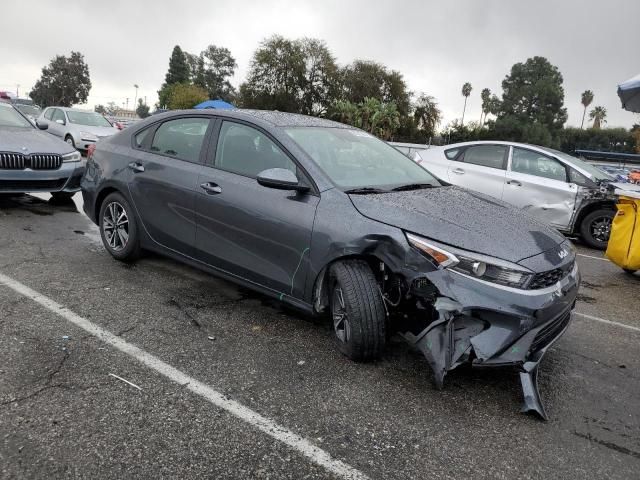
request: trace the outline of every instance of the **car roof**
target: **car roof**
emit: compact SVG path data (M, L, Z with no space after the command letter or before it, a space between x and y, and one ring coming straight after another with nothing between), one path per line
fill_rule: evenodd
M173 110L154 115L154 119L159 119L170 118L174 116L187 114L194 115L209 115L244 120L268 126L277 127L318 127L335 128L354 129L354 127L326 119L299 114L286 112L264 110L242 109L225 110L211 109L191 109L187 110Z

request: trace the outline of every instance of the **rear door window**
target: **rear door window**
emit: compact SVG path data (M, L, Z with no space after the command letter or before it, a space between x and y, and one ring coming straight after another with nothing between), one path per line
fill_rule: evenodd
M445 151L445 155L447 159L452 160L457 156L460 151L460 149L458 148L453 148L455 149L450 149Z
M466 148L461 156L462 157L457 160L466 163L478 165L491 168L506 170L506 166L508 146L504 145L474 145Z
M150 149L152 152L195 163L199 162L201 149L209 124L209 119L194 117L190 117L166 121L159 126L155 133ZM144 143L144 138L140 140Z
M215 164L216 168L252 178L256 178L260 172L272 168L285 168L297 174L296 164L265 134L254 128L238 123L224 121L221 128L217 144Z
M134 138L134 144L136 148L144 148L148 143L147 141L150 133L153 129L153 127L148 127L135 135Z
M562 163L555 159L541 153L531 150L515 147L514 146L511 165L511 170L515 172L566 182L567 180L567 173L566 168Z

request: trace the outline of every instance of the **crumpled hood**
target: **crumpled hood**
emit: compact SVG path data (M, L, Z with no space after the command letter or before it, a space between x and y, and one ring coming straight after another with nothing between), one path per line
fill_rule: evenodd
M566 240L561 234L539 222L523 211L491 197L457 187L451 186L401 192L365 195L350 195L351 200L358 211L364 216L449 245L514 262L536 255L556 247Z
M70 145L45 131L41 131L33 128L5 127L0 127L0 151L5 152L12 152L26 154L36 153L65 154L75 151ZM27 149L23 151L23 147Z

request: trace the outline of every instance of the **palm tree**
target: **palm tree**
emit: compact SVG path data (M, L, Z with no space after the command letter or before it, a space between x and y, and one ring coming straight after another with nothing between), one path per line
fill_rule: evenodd
M485 125L487 115L490 113L491 107L491 92L489 88L484 88L481 92L482 107L481 108L480 129Z
M600 106L596 106L590 113L589 119L593 121L593 129L600 129L602 123L606 123L606 118L607 112L605 107Z
M587 107L591 104L594 98L594 94L591 90L587 90L582 93L581 98L581 102L584 107L583 116L582 118L581 129L583 129L584 121Z
M421 94L416 101L414 112L414 118L418 128L422 129L427 137L432 137L435 133L435 131L442 118L441 112L434 97L425 94Z
M465 82L462 88L462 94L465 98L463 111L462 120L462 125L464 125L464 116L465 116L467 100L472 90L472 86L469 82Z

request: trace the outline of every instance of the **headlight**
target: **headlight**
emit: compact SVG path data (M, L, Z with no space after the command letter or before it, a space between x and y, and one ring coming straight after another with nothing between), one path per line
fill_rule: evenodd
M533 274L528 270L518 265L504 260L470 252L447 246L436 245L432 241L406 232L406 237L410 244L428 258L440 269L447 268L470 277L498 284L521 289L525 287Z
M88 140L97 141L98 139L99 138L95 135L89 132L82 132L81 130L80 134L83 140Z
M76 151L62 156L63 162L73 162L80 161L81 159L81 153Z

